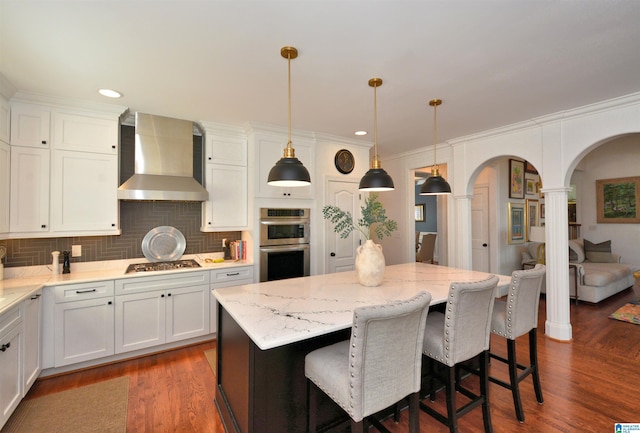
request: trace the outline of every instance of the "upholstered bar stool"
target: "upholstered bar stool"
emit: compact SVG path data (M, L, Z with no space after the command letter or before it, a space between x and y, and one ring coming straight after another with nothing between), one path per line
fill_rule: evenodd
M496 275L482 281L451 283L444 313L438 312L431 312L428 317L425 331L423 353L427 358L428 366L427 370L431 376L429 391L432 400L435 400L435 387L432 382L435 378L443 383L445 388L447 412L447 417L421 401L420 408L428 414L449 427L451 433L458 432L458 418L478 406L482 406L485 433L493 432L490 415L488 389L488 354L490 335L490 327L496 287L499 279ZM480 394L476 394L463 387L457 379L455 366L479 356ZM456 403L456 390L471 400L458 409Z
M520 422L524 422L524 414L519 389L519 383L530 374L532 376L537 402L543 404L543 397L540 382L537 358L537 326L539 302L542 282L545 276L546 270L544 265L538 264L531 270L513 271L511 284L508 291L506 300L496 299L492 317L491 333L507 338L507 359L492 352L489 357L508 364L509 374L509 383L493 377L489 377L490 381L512 391L513 399L517 418ZM527 366L517 363L516 352L516 339L528 333L529 343L529 365Z
M351 339L312 351L305 358L305 374L308 379L309 411L309 432L316 432L316 406L317 393L321 390L339 405L351 418L351 432L368 432L368 419L379 431L388 432L372 415L409 396L410 433L419 433L418 392L420 388L422 348L425 326L431 295L424 291L410 299L380 305L354 308Z

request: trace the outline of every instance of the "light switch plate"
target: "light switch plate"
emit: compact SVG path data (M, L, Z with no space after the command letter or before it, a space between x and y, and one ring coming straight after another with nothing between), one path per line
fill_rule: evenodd
M82 254L81 245L72 245L72 257L81 257Z

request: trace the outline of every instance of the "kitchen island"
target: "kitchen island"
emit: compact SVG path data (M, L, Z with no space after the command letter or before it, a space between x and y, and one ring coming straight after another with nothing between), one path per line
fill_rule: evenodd
M377 287L365 287L358 284L354 271L283 280L217 289L212 292L219 302L218 321L218 365L216 403L227 432L241 433L300 432L306 431L307 409L304 358L309 351L349 338L354 308L410 298L424 289L432 295L431 306L446 302L450 283L456 281L474 281L487 278L492 274L421 263L407 263L386 267L383 283ZM328 398L319 404L318 425L330 425L340 418L342 412ZM499 287L505 288L512 279L508 276L500 276Z

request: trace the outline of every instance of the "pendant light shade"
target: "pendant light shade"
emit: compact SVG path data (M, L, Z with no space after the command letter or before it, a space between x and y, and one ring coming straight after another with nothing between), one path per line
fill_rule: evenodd
M434 163L431 172L431 176L426 179L420 190L420 195L436 195L451 194L451 187L443 177L439 173L436 156L436 145L437 141L436 126L436 112L437 106L442 104L442 100L438 99L433 99L428 104L434 108L434 142L433 146L434 150Z
M362 178L359 185L359 191L387 191L394 190L393 180L381 166L378 156L377 143L377 87L382 85L382 78L373 78L368 81L369 86L374 87L374 158L371 164L371 168Z
M292 146L291 135L291 67L290 69L291 60L298 56L298 52L296 48L287 46L281 49L281 54L288 62L288 141L283 156L270 171L268 177L268 184L272 186L285 187L295 187L308 186L311 182L309 172L299 160L295 156L295 151Z

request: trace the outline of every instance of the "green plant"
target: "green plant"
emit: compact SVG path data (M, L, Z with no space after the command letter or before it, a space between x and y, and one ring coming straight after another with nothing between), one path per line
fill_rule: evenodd
M378 200L378 194L372 193L365 201L365 206L361 207L362 217L355 223L350 212L344 211L338 207L330 205L324 206L322 211L325 219L329 219L334 225L334 231L340 234L340 238L347 238L350 233L354 230L360 231L367 240L371 239L371 235L372 225L376 224L373 230L378 239L382 239L385 236L390 236L393 231L397 230L397 222L387 218L385 209Z

